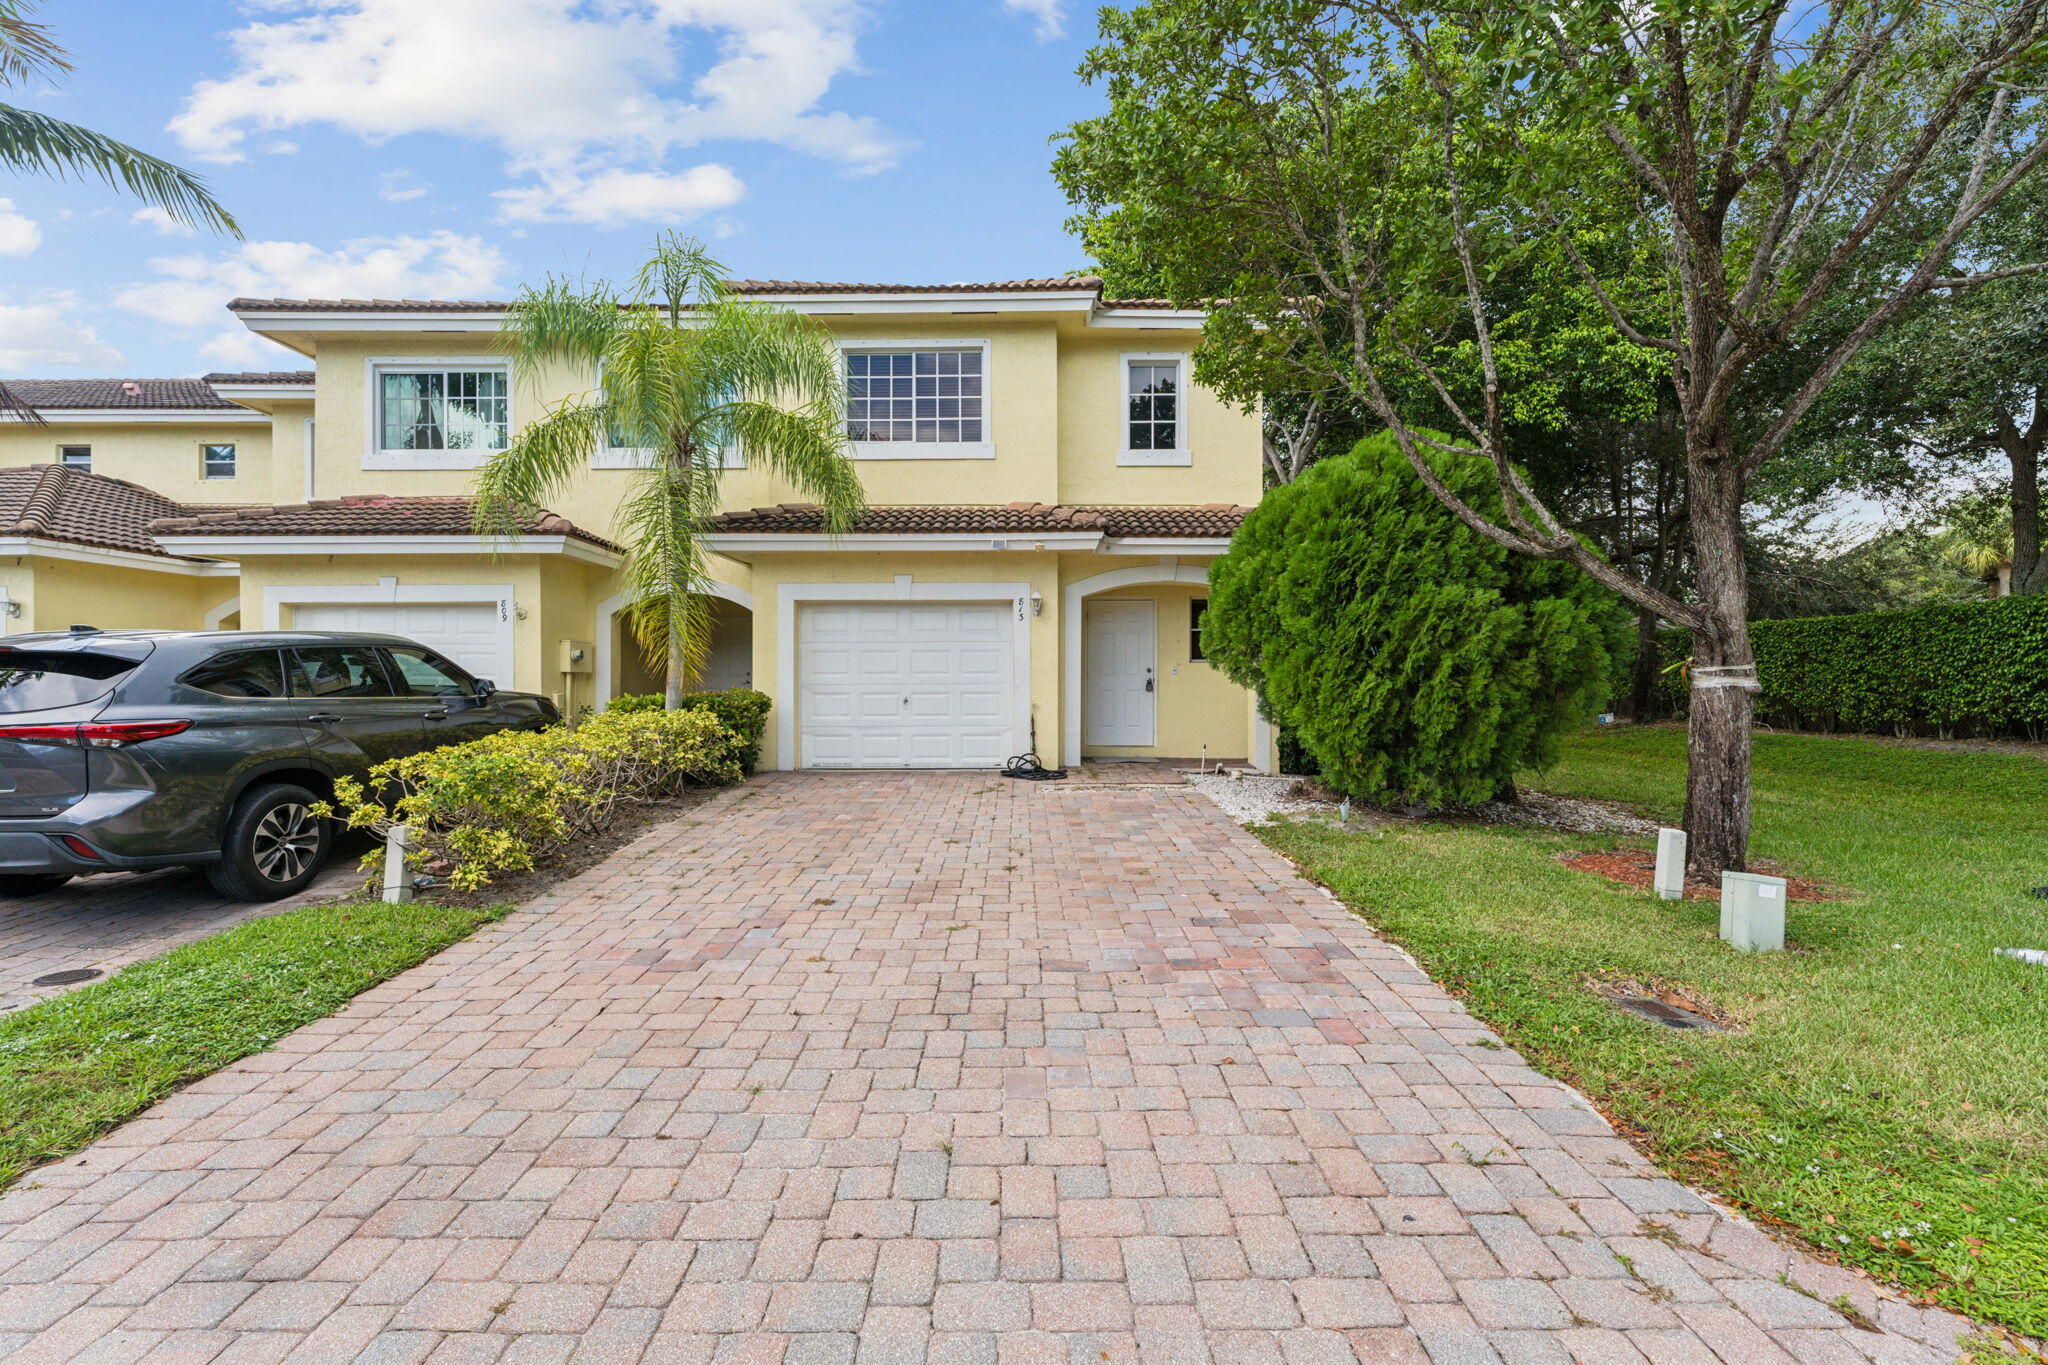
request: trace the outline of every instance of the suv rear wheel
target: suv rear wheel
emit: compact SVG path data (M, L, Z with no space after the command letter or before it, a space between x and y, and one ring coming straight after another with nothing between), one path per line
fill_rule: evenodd
M287 783L256 788L240 797L228 821L220 860L205 869L213 888L225 897L247 901L269 901L292 895L308 885L326 863L331 843L330 822L313 814L311 808L319 798L305 788Z

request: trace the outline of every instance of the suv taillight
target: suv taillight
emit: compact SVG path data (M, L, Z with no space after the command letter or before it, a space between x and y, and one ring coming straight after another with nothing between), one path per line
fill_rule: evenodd
M117 722L89 722L76 724L0 726L0 740L85 747L116 748L181 733L191 727L191 720L150 720Z

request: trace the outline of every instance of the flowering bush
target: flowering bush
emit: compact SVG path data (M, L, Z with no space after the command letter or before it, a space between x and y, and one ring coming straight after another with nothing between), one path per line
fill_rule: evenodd
M445 869L450 886L469 892L484 887L499 873L529 871L610 824L621 804L640 804L675 794L687 786L725 784L740 779L745 742L705 709L669 711L605 712L573 728L507 732L378 764L365 782L337 779L334 801L321 811L383 836L396 824L410 827L414 863Z

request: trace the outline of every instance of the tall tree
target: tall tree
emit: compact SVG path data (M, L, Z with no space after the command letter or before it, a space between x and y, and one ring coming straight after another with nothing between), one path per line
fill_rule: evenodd
M2048 156L2048 140L2007 137L2036 102L2048 0L1966 6L1906 0L1671 0L1647 7L1578 0L1499 4L1488 0L1161 0L1108 13L1082 74L1107 86L1109 112L1068 129L1055 169L1083 212L1122 210L1181 302L1180 282L1235 267L1204 351L1300 349L1386 426L1431 491L1469 527L1522 554L1569 562L1638 605L1690 630L1694 641L1686 818L1697 873L1747 865L1754 672L1742 531L1749 484L1856 353L1914 302L2042 268L2037 262L1975 269L1973 228ZM1615 335L1668 365L1683 453L1693 589L1684 598L1595 553L1516 468L1490 282L1548 249L1563 250ZM1576 245L1589 214L1619 202L1658 247L1663 286L1643 299ZM1435 474L1431 452L1479 452L1494 467L1503 511L1487 516ZM1455 330L1468 330L1480 380L1475 395L1458 394L1435 349ZM1420 433L1429 405L1451 413L1453 440ZM1947 174L1960 147L1967 173Z
M522 511L534 509L587 475L591 455L606 447L640 450L647 455L619 509L615 531L627 550L624 567L629 617L652 666L666 667L666 707L678 707L688 676L705 662L711 624L705 591L710 577L702 527L718 509L719 482L733 450L782 477L823 507L829 529L844 530L865 504L844 435L845 389L837 346L825 327L802 314L743 301L724 289L724 268L696 241L664 232L628 286L555 279L523 292L508 311L503 340L521 378L533 383L551 366L570 364L595 377L594 390L562 400L516 434L476 476L478 532L510 540Z
M188 171L93 130L0 101L0 165L17 174L95 177L165 210L176 222L208 228L238 237L242 234L234 219L205 186L205 182ZM71 61L47 27L30 19L36 0L0 0L0 89L18 88L34 80L56 80L73 69ZM31 407L0 383L0 412L33 421L40 420Z

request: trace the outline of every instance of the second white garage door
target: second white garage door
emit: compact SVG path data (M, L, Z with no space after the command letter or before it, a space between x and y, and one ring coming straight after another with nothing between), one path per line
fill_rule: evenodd
M513 668L496 604L299 604L294 611L294 623L297 629L383 633L407 637L441 653L477 677L490 679L502 687L512 686Z
M799 762L803 767L997 767L1024 747L1014 734L1016 666L1011 604L817 604L800 607L797 625Z

